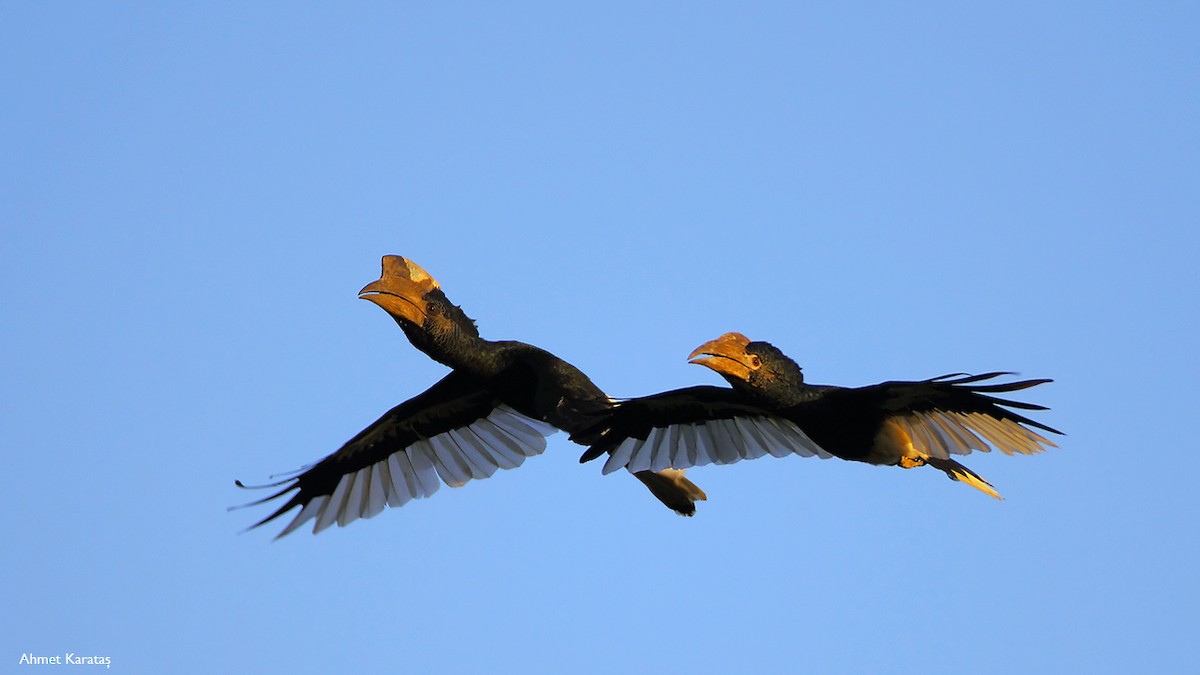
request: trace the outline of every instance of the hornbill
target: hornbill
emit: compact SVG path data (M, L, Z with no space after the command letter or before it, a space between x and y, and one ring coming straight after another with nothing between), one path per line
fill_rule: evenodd
M1009 373L995 372L979 375L953 374L922 381L897 381L856 388L805 384L801 367L770 343L752 341L738 333L728 333L699 347L689 355L689 362L710 367L732 385L732 389L702 386L686 388L622 402L580 436L581 440L598 438L580 459L582 463L609 453L604 473L623 468L634 470L692 467L710 463L725 464L770 454L778 457L795 454L910 468L929 465L996 498L1001 498L991 484L950 457L994 448L1006 454L1033 454L1055 444L1030 427L1061 435L1057 430L1010 410L1046 410L1044 406L998 398L991 395L1017 391L1052 381L1043 379L981 384Z
M376 515L386 506L399 507L411 499L431 496L443 482L453 487L490 476L498 469L513 469L545 449L546 437L561 429L587 440L583 430L613 403L583 372L545 350L521 342L482 340L474 322L445 296L438 283L415 263L399 256L384 256L381 277L360 290L359 297L373 302L394 318L412 344L433 359L452 368L452 372L423 393L395 407L327 457L284 480L261 487L284 487L273 495L246 505L261 504L295 491L288 500L252 528L269 522L298 506L302 509L277 536L284 536L314 518L313 532ZM667 469L659 472L641 471L634 473L660 501L682 515L694 515L694 502L707 497L677 469Z

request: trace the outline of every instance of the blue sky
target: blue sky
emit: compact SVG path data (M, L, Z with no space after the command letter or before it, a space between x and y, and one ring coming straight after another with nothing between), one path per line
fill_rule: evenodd
M1200 618L1193 477L1200 188L1200 12L1190 3L845 4L572 3L353 3L8 3L0 5L0 228L0 374L6 473L0 670L18 672L21 653L109 655L113 672L1150 672L1194 669ZM224 510L249 498L232 480L259 481L323 457L392 405L422 391L445 371L411 348L386 314L354 297L387 252L409 256L430 271L491 337L527 340L572 361L615 397L720 380L685 360L692 348L731 329L774 343L802 364L810 381L851 385L1000 369L1057 380L1027 396L1053 409L1037 418L1067 432L1058 449L1035 457L973 456L964 461L1007 496L999 503L937 474L830 461L765 459L690 473L711 497L689 521L660 508L635 481L575 463L582 449L555 435L546 454L511 472L339 529L271 542L275 529L237 534L264 512Z

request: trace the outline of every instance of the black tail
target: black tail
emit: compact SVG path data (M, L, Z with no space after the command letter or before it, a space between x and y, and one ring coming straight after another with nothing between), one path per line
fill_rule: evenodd
M941 459L934 457L925 457L925 462L931 466L945 472L950 479L963 482L997 499L1004 499L990 483L966 467L951 459Z
M695 514L695 501L702 501L707 499L706 494L697 486L685 477L684 471L676 469L666 469L659 472L646 471L638 472L634 474L651 492L657 499L680 515L691 516Z

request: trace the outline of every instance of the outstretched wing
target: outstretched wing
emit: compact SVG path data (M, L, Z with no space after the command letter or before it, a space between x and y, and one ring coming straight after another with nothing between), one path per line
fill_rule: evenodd
M256 527L272 521L298 506L302 509L277 536L282 537L314 519L313 534L336 524L342 527L359 518L372 518L387 506L398 507L415 498L428 497L438 490L442 482L456 488L471 480L487 478L500 469L516 469L528 457L543 453L547 437L557 431L554 427L522 415L479 387L470 377L453 372L420 395L393 408L334 453L285 480L265 487L284 486L279 492L245 506L260 504L294 492L277 510L251 527Z
M1056 445L1036 430L1060 434L1058 430L1024 416L1014 410L1046 410L1044 406L1001 398L993 395L1023 390L1052 381L1047 379L1024 380L1004 383L979 384L1012 373L994 372L980 375L953 374L918 382L890 382L854 389L828 388L819 399L778 412L794 420L818 442L831 433L847 434L861 428L873 435L881 422L892 422L906 433L915 447L933 457L946 460L953 454L964 455L974 451L987 452L994 448L1006 454L1032 454ZM864 447L874 440L864 438L859 446ZM830 442L830 450L837 453L837 444Z
M681 469L710 464L727 464L768 455L782 457L790 455L830 457L828 453L815 443L794 423L747 402L743 396L732 390L718 387L698 386L627 400L616 405L593 426L572 438L592 444L581 458L582 463L608 453L603 471L606 475L623 467L633 471Z

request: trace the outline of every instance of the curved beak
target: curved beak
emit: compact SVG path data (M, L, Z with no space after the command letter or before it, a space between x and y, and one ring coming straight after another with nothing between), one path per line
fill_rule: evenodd
M358 294L359 298L373 302L398 321L403 320L422 327L426 314L425 294L438 288L437 282L423 269L411 261L399 256L389 255L382 258L382 271L379 279L363 287Z
M728 376L747 382L753 369L746 348L751 341L745 336L736 332L730 332L697 347L688 357L690 363L705 366L724 376Z

